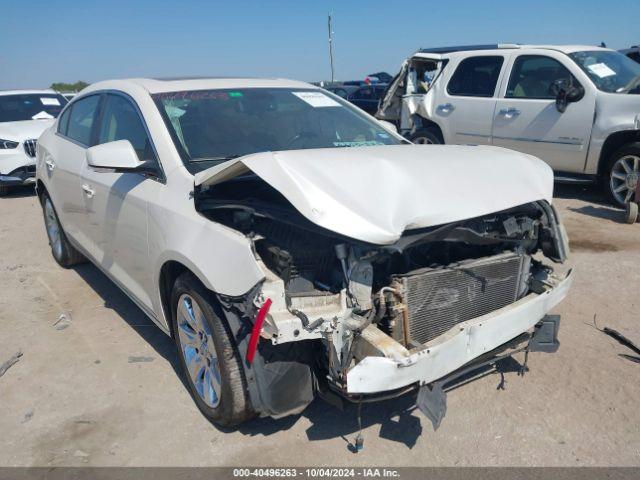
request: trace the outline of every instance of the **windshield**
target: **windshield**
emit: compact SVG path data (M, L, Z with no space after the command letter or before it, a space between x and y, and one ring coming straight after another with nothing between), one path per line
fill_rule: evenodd
M619 52L607 51L582 51L569 54L569 57L586 73L596 86L600 90L611 93L631 93L636 94L640 93L640 65Z
M153 96L186 166L198 170L232 158L258 152L287 150L398 144L402 142L392 135L381 126L341 99L319 90L295 90L280 88L251 88L161 93Z
M0 122L7 122L56 118L68 101L61 95L53 93L44 93L42 94L22 94L0 95Z

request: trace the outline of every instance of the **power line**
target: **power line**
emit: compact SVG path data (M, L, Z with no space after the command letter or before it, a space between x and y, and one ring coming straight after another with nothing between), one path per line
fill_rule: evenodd
M332 19L332 15L331 11L328 15L328 29L329 49L329 53L331 72L331 82L334 83L335 81L335 75L333 55L333 40Z

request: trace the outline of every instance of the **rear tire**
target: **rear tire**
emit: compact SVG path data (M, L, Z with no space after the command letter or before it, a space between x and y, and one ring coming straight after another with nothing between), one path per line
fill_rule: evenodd
M606 177L603 183L610 201L615 204L622 207L635 199L635 186L639 180L640 174L640 142L634 142L623 146L611 155L606 168Z
M60 266L64 268L69 268L74 265L86 262L86 257L77 250L69 241L60 223L56 212L52 202L48 194L44 192L41 198L46 230L53 257Z
M173 287L171 296L172 316L172 328L180 362L191 396L202 414L212 422L220 426L235 426L251 418L255 415L251 407L247 392L243 365L230 329L211 292L192 273L184 273L178 277Z
M421 128L414 131L410 136L409 140L416 144L443 144L444 142L439 133L435 129L426 127L428 128Z

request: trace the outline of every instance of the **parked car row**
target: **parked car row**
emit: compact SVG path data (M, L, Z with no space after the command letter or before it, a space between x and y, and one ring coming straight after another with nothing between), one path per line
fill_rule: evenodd
M366 84L361 86L343 85L328 87L325 89L347 100L372 116L377 112L380 101L387 87L387 84Z

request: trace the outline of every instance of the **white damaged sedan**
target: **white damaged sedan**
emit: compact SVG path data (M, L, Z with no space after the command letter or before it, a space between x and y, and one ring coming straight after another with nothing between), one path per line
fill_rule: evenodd
M37 145L37 187L53 257L65 268L88 259L112 279L158 326L174 338L190 391L203 415L220 425L235 425L256 415L277 417L302 411L317 394L333 403L376 400L418 391L417 404L437 428L445 412L445 392L451 385L518 352L555 351L560 317L546 314L567 295L572 274L556 274L551 264L565 262L569 242L552 202L553 174L549 166L531 156L496 147L410 145L387 126L335 96L305 83L283 80L228 79L136 80L98 82L75 97Z

